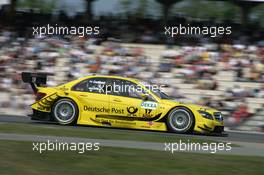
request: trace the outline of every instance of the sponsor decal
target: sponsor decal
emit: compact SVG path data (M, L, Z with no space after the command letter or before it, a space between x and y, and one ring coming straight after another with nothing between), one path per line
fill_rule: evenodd
M127 112L128 112L130 116L136 116L134 115L138 112L138 108L131 106L132 107L127 107Z
M157 107L157 103L156 102L148 101L144 101L143 103L142 101L141 107L145 109L156 109Z
M154 115L151 114L152 110L153 109L145 109L145 114L144 112L143 117L152 117Z
M151 121L149 121L148 124L150 126L154 125L155 124Z
M113 113L120 114L124 114L124 109L120 109L112 108L111 111Z
M90 120L94 121L93 122L107 126L111 126L111 124L115 121L113 120L106 120L94 118L96 119L93 118L90 118Z
M84 111L100 112L104 113L108 113L111 111L107 108L103 107L100 108L96 107L84 106Z
M102 107L98 108L100 107L96 107L84 106L84 111L89 111L101 113L111 113L109 112L119 114L124 114L124 109L121 109L111 108L111 110L108 108Z
M100 86L98 87L90 87L88 88L90 92L97 91L95 92L99 91L100 93L103 88L104 87Z
M93 80L89 80L89 85L88 90L91 92L104 92L104 88L106 84L106 82L104 81L97 80L91 79Z
M95 80L89 80L89 83L100 84L104 85L105 84L107 83L105 81Z

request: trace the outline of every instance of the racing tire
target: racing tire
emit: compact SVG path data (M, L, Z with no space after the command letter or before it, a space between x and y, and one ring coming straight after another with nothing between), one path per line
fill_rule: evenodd
M55 103L52 108L52 116L55 121L60 124L65 125L72 125L76 123L78 116L78 108L75 102L69 99L61 99L56 102Z
M169 114L167 118L167 122L166 123L169 131L176 133L189 133L193 132L194 124L195 124L195 120L193 115L191 111L188 109L184 107L178 107L173 109L172 109Z

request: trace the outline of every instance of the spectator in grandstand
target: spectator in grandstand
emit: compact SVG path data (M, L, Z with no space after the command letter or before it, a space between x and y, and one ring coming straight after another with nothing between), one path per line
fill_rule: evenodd
M264 98L264 85L263 85L259 88L261 89L256 89L255 93L256 91L256 95L255 96L259 98Z
M238 123L250 117L251 115L248 110L248 108L244 101L243 100L239 106L238 105L237 111L236 109L232 115L232 119L233 117L232 122L234 123Z

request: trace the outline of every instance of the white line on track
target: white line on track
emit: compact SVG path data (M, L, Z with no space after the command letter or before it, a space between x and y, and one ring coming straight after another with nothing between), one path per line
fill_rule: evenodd
M79 142L84 143L88 142L92 143L99 142L101 146L125 148L140 149L158 151L165 151L165 143L150 142L134 141L117 140L97 139L91 139L83 138L69 137L47 136L34 135L18 134L14 134L0 133L0 140L19 141L43 142L47 142L48 140L52 142L68 142L66 143ZM238 142L234 142L234 144L239 144L239 147L234 147L229 151L224 151L218 152L215 154L233 155L254 156L263 156L264 158L264 144L260 143L252 143ZM209 151L184 151L182 152L201 153L206 153L210 154Z

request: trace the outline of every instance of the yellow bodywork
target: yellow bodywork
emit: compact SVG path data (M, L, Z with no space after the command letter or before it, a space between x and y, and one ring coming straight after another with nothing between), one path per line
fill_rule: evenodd
M193 113L195 120L194 132L207 133L212 132L216 126L224 126L223 121L219 121L214 119L212 120L204 118L197 110L205 110L212 115L218 110L213 109L191 104L186 104L171 100L161 99L150 91L146 90L153 97L155 102L147 102L149 104L155 103L151 110L146 109L143 104L146 102L142 99L130 98L131 97L116 96L108 94L102 94L87 92L76 91L72 90L73 86L85 80L98 77L107 78L112 78L126 80L134 83L143 87L138 80L134 79L115 76L100 76L89 76L55 87L38 87L38 92L46 93L45 97L31 105L32 108L38 111L49 113L52 111L52 106L56 100L63 98L68 98L74 101L77 105L79 110L77 124L97 126L105 126L121 128L141 129L163 131L167 131L166 120L167 115L174 107L186 107Z

